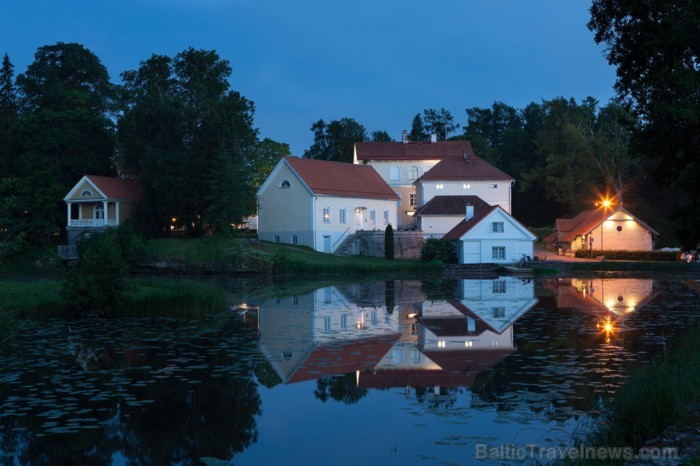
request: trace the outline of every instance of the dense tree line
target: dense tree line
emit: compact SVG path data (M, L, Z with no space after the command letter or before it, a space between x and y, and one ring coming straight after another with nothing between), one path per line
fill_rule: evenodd
M0 71L0 243L23 242L38 244L47 243L65 224L65 207L61 199L84 174L130 177L138 179L144 187L146 198L136 216L137 226L141 231L157 234L167 233L174 217L178 228L190 234L198 234L207 226L223 233L255 211L255 190L280 157L290 154L289 145L266 139L261 141L254 125L254 103L229 87L230 65L213 51L188 49L172 57L155 55L141 63L139 69L122 73L123 84L115 85L97 56L80 44L60 42L54 45L40 47L26 71L16 76L10 58L5 54Z

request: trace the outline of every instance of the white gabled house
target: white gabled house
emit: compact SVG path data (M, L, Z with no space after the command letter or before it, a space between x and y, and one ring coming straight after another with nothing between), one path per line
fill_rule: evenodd
M486 208L479 208L469 205L466 209L464 219L445 235L444 238L458 241L458 259L460 263L466 264L489 263L503 264L518 262L524 255L532 257L533 253L533 245L537 237L500 206L490 206Z
M333 253L348 236L360 230L383 230L390 224L395 227L399 197L382 179L372 167L353 164L292 157L283 157L257 192L258 208L258 236L260 240L280 243L304 245L321 252Z
M402 142L356 142L353 163L372 166L402 200L397 215L399 229L415 227L414 212L436 196L477 196L492 205L499 205L510 213L511 195L511 187L516 180L484 160L476 156L469 141L450 141L410 142L405 131Z

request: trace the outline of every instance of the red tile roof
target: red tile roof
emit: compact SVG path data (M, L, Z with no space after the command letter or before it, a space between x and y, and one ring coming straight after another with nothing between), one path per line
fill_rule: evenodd
M379 175L373 167L354 164L293 157L285 157L285 160L315 194L348 197L355 197L377 199L399 200L398 196Z
M512 182L514 179L502 171L480 158L472 156L465 161L463 158L448 158L444 159L438 163L415 182L428 181L461 181L465 180L484 181L497 181Z
M355 143L355 149L358 162L376 161L409 160L441 160L445 158L463 158L465 150L469 157L474 157L474 152L469 141L442 141L434 143L424 142L411 142L407 143L397 142L359 142Z
M452 196L436 196L431 199L421 207L416 210L415 216L427 216L431 215L448 216L465 216L466 212L466 207L469 203L474 206L475 210L483 210L490 207L490 205L477 196L471 195L456 195Z
M110 199L117 199L133 201L135 202L143 200L143 188L137 180L91 175L85 175L91 182Z
M470 220L463 220L459 223L451 230L442 237L448 239L459 239L479 223L487 216L500 206L486 206L488 207L479 209L475 208L474 215Z
M634 219L652 234L658 236L658 233L621 206L610 209L601 208L582 211L576 217L569 219L556 219L555 224L555 229L558 233L558 240L567 242L574 241L577 236L581 236L587 234L598 226L605 220L614 214L620 211L628 215Z

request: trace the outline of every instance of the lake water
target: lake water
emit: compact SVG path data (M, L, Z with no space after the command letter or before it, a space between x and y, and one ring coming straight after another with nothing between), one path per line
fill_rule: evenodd
M505 277L494 280L465 280L434 282L400 280L340 284L294 295L237 304L225 312L193 317L138 317L27 321L0 349L0 465L236 464L241 465L284 464L504 464L510 460L476 459L479 454L516 447L570 445L574 434L583 433L605 400L625 381L631 368L661 357L668 341L699 321L698 281L676 277L658 279L646 278L524 279Z

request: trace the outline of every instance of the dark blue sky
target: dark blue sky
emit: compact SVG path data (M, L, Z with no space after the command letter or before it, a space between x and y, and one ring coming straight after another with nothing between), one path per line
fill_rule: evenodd
M8 53L19 74L25 70L38 47L59 42L80 42L99 57L116 83L122 71L138 68L140 62L155 53L173 56L188 47L216 51L233 66L232 87L256 103L256 124L262 136L289 143L295 155L300 155L312 143L311 122L353 117L371 131L382 129L398 140L402 129L409 129L413 116L426 108L447 108L461 125L466 122L465 108L489 106L498 100L519 108L532 101L562 96L580 100L590 95L605 104L613 95L614 69L608 66L587 27L589 2L564 0L439 0L431 2L412 0L245 0L0 0L0 54Z

